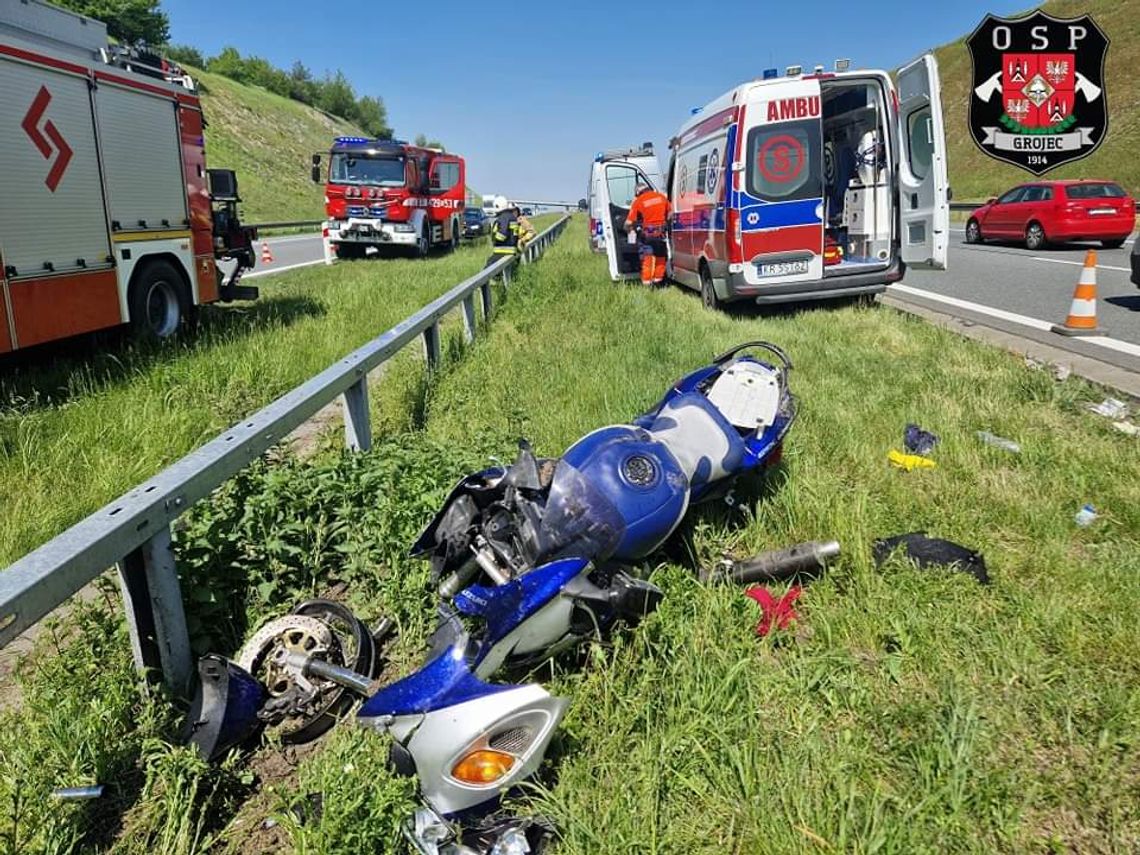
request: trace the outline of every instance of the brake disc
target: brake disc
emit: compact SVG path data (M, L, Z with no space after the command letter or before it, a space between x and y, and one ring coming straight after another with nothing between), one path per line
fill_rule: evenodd
M299 668L289 662L290 654L319 658L340 664L340 645L332 628L326 623L314 617L291 614L270 621L261 627L240 650L237 657L237 664L256 678L266 688L267 698L260 715L269 725L281 725L283 738L305 729L320 712L328 696L339 691L339 687L330 682L306 677Z

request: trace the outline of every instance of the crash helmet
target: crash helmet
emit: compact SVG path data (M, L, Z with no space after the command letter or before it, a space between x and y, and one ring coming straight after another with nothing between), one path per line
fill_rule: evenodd
M495 214L499 214L509 210L512 208L512 203L504 196L500 195L495 197L493 204L493 211Z

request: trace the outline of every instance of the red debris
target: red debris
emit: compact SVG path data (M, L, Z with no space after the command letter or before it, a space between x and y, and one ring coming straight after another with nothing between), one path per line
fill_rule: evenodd
M767 635L771 630L774 624L777 629L785 629L793 621L800 617L793 606L803 590L798 586L791 587L785 595L777 600L769 590L760 586L754 586L745 590L745 595L757 602L760 606L763 613L761 619L756 628L757 635L762 637Z

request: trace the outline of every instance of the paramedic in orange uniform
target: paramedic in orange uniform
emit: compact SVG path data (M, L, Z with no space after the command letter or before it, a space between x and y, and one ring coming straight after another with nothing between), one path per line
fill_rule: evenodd
M670 214L670 203L665 195L650 188L644 181L639 179L636 188L636 195L625 223L626 232L639 230L639 254L641 262L641 282L646 285L664 283L667 255L665 240L666 228Z

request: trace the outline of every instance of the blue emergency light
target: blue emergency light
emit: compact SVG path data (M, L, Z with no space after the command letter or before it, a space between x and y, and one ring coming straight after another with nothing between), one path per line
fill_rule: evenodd
M777 68L769 68L763 70L763 75L762 79L766 80L778 78L779 72Z
M696 115L703 111L703 107L693 107L690 111L690 115Z

